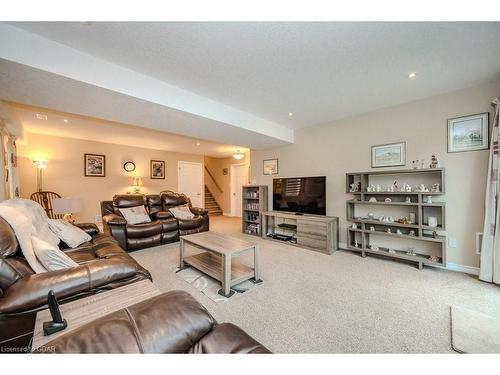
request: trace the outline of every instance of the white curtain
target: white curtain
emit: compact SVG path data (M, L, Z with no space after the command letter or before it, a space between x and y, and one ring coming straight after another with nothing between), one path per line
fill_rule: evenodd
M500 209L499 205L500 191L500 156L499 152L500 142L499 114L500 108L500 97L498 97L492 102L496 107L492 129L490 151L488 175L485 202L485 216L483 232L483 237L481 253L480 270L479 278L484 281L500 284Z

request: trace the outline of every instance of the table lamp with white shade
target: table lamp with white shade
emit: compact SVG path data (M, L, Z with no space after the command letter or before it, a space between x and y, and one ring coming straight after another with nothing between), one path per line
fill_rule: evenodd
M71 223L75 222L74 218L72 214L75 213L81 212L83 208L83 202L81 198L55 198L52 203L53 207L53 212L56 214L64 214L63 219Z

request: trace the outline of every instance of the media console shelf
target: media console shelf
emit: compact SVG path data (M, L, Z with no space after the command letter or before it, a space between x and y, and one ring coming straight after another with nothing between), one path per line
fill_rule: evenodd
M445 267L446 263L446 236L442 234L446 229L444 193L444 169L439 168L431 169L410 169L386 171L375 171L346 174L346 192L355 196L346 202L346 211L347 221L352 223L347 229L347 249L360 252L364 258L369 253L418 263L420 270L425 265ZM424 187L430 191L422 191L421 187Z
M321 252L329 255L338 249L338 218L318 215L298 215L291 213L276 211L268 211L262 213L262 238L308 249ZM270 237L276 235L280 235L288 240L281 240Z

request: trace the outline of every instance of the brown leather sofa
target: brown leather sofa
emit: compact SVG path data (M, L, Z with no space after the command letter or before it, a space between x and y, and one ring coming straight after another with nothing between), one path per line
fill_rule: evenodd
M15 233L6 221L0 218L0 346L8 348L9 346L26 345L26 340L30 340L34 325L34 319L37 311L46 308L47 293L53 289L60 302L64 302L145 279L151 279L151 274L125 252L112 237L100 234L98 228L92 224L81 224L80 227L92 236L93 240L71 250L62 244L61 249L80 266L73 268L36 274L31 268L22 255Z
M218 324L205 308L186 292L180 291L171 291L152 298L124 309L114 312L55 339L36 350L40 353L242 353L269 353L271 352L238 327L228 323Z
M123 249L131 251L178 241L180 236L209 230L209 223L208 210L192 207L190 199L186 195L175 193L171 191L164 191L159 194L150 195L134 194L115 195L112 201L101 201L101 210L103 221L104 232L114 237ZM151 223L129 224L120 212L120 208L136 207L141 205L145 207L151 219ZM176 219L168 209L181 205L188 205L195 217L190 220L184 220Z

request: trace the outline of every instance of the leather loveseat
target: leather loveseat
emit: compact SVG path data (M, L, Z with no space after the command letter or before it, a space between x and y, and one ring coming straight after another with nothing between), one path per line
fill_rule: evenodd
M197 302L191 295L183 291L170 291L121 310L116 311L57 338L37 349L38 353L199 353L269 353L271 352L238 327L229 323L218 324L202 305Z
M101 210L103 222L104 232L114 237L123 249L131 251L178 241L180 235L200 232L209 230L208 210L192 207L190 200L186 195L175 193L171 191L164 191L159 194L148 195L138 194L131 194L115 195L112 201L101 201ZM120 212L120 208L127 208L145 206L146 210L150 217L151 222L139 224L129 224ZM190 207L191 212L195 215L193 219L187 220L176 219L168 209L185 204Z
M92 236L92 240L72 249L68 248L61 243L60 248L80 266L72 268L35 274L23 256L15 234L10 226L4 219L0 218L0 346L4 348L26 345L30 338L33 330L36 311L46 308L47 295L50 290L54 291L61 303L145 279L151 279L151 274L125 252L112 237L102 234L94 224L83 224L77 225Z

